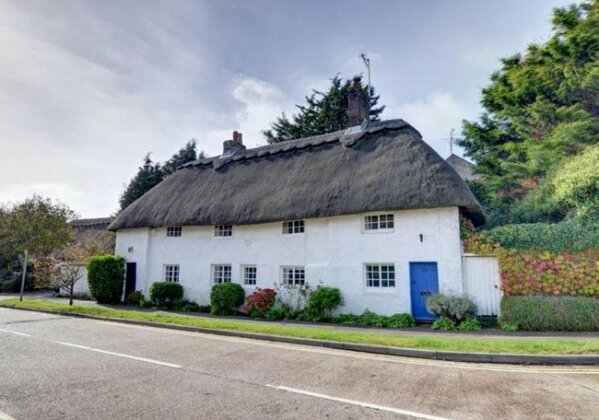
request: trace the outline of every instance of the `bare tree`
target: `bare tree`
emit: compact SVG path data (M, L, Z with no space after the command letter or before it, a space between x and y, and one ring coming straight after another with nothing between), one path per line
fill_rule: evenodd
M60 290L68 291L69 299L69 305L73 305L74 290L75 284L83 277L84 271L84 267L82 263L76 262L65 262L57 265L52 279L52 285Z

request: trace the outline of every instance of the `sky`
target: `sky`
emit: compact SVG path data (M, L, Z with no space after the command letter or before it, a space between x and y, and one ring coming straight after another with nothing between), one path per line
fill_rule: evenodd
M149 151L154 161L165 161L193 137L208 156L221 154L223 140L230 139L233 129L242 132L247 147L266 144L261 132L284 111L289 115L312 89L325 89L334 75L349 78L366 71L358 54L365 53L371 58L372 82L381 95L380 103L387 106L382 119L402 118L417 128L441 156L448 157L450 129L460 133L462 119L474 120L481 114L480 92L500 64L499 59L525 49L528 44L542 42L551 35L551 8L570 4L572 0L452 0L380 0L364 1L342 0L210 0L0 0L0 203L16 203L35 193L66 203L81 217L104 217L116 212L119 196Z

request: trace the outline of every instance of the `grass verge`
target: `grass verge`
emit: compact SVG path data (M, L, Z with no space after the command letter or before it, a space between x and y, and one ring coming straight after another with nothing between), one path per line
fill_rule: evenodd
M373 345L428 350L481 353L553 355L599 354L599 339L547 339L511 338L504 339L483 337L479 338L413 336L341 330L324 327L306 327L273 323L248 322L179 315L162 312L144 312L92 306L70 306L66 304L33 300L21 301L10 299L0 301L0 306L49 311L61 314L81 314L102 318L125 319L219 330L228 330L290 337Z

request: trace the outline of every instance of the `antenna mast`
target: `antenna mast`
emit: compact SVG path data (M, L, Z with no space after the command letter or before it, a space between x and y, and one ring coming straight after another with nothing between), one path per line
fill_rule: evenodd
M365 53L363 53L359 55L362 59L367 69L368 81L368 97L370 103L371 87L371 77L370 60Z
M452 128L450 131L450 136L449 140L450 146L450 154L454 154L453 153L454 135L455 129Z

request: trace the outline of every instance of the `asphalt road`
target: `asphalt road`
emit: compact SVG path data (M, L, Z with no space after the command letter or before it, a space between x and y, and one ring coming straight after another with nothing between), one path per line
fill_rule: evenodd
M269 418L280 419L361 418L486 418L599 418L599 368L529 367L450 363L356 353L127 325L13 310L0 308L0 419L92 419L141 418L145 419L190 418L220 419Z

